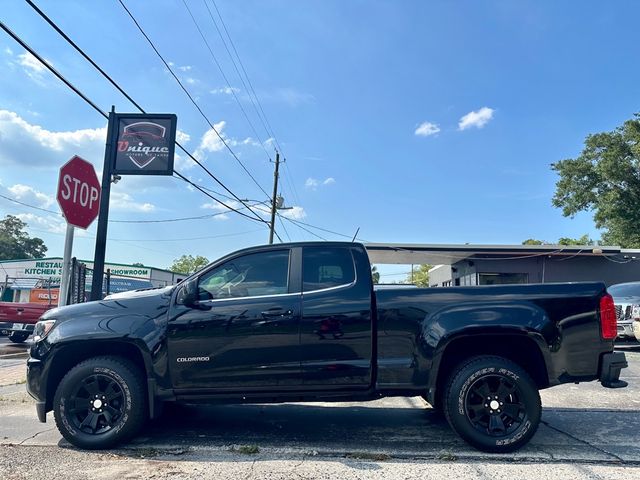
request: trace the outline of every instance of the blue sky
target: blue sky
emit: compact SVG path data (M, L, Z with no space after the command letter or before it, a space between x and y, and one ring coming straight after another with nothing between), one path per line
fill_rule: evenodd
M549 164L579 154L586 134L614 129L638 110L640 65L635 60L640 6L635 2L591 2L487 1L483 2L243 1L216 0L218 6L287 161L281 180L282 192L292 218L340 233L378 242L459 243L516 243L530 237L552 241L564 236L600 238L588 213L569 220L550 204L556 180ZM106 122L30 57L7 34L0 33L0 193L47 209L58 210L54 197L58 168L76 153L101 168ZM185 145L240 197L265 201L266 197L218 141L116 1L89 2L41 1L36 3L149 111L176 113ZM255 112L201 0L187 1L230 83L224 82L181 0L131 1L125 2L231 146L267 193L272 189L273 167L260 143L272 154L274 147ZM210 219L159 224L110 224L107 257L111 262L139 262L164 268L182 254L200 254L212 259L236 248L263 243L268 239L267 227L230 213ZM1 19L105 110L136 111L22 1L5 4ZM113 190L110 218L124 220L164 219L218 213L205 196L173 178L125 177ZM64 224L60 217L0 200L0 215L19 214L29 223L30 232L45 239L50 255L62 255ZM76 236L74 255L91 259L96 224ZM210 188L220 189L184 156L176 162L181 173ZM317 239L289 221L276 229L284 240ZM234 90L259 135L254 133L230 91ZM326 239L344 238L310 228Z

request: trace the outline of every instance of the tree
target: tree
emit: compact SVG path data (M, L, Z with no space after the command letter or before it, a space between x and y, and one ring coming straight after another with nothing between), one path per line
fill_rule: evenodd
M143 264L139 262L136 262L132 264L132 266L137 267L144 267L144 264Z
M43 258L47 250L43 240L36 237L31 238L25 230L27 224L14 215L7 215L4 220L0 220L0 259L7 260L39 258Z
M577 239L570 238L566 237L561 237L558 242L558 245L566 245L564 246L573 245L586 245L593 246L596 242L590 238L587 234L586 234L581 237Z
M539 240L531 238L528 239L522 242L522 245L542 245L546 244L546 242Z
M606 229L601 238L603 243L617 245L624 247L640 247L640 172L640 113L611 132L599 133L587 136L583 150L577 158L563 160L553 163L551 167L560 177L556 184L556 190L552 200L554 206L562 209L563 215L570 217L584 211L594 211L593 217L597 228Z
M190 274L198 271L208 264L210 262L206 257L200 256L193 257L192 255L183 255L179 258L174 260L172 265L168 269L177 273Z
M412 273L409 273L405 281L407 283L411 283L416 285L420 287L429 287L429 271L433 266L426 264L421 265L415 266L412 267Z
M378 284L380 280L380 274L377 269L377 266L373 266L371 267L372 279L374 284Z
M530 238L522 242L522 245L562 245L566 246L571 245L587 245L592 246L597 244L597 242L591 239L588 234L586 234L577 239L566 237L561 237L556 243L552 243L545 241Z

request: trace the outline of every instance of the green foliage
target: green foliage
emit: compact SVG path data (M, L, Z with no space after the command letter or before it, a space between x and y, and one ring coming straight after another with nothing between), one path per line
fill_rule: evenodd
M413 272L408 274L405 283L411 283L417 286L422 287L429 287L429 271L433 266L426 264L421 264L423 265L413 266Z
M380 274L377 269L377 266L373 266L371 267L372 279L374 284L378 284L380 280Z
M168 269L174 272L186 274L190 274L198 271L208 264L209 260L205 257L199 255L195 257L191 255L183 255L179 258L175 259L173 263Z
M24 230L28 225L17 217L11 215L7 215L4 220L0 220L0 259L7 260L34 258L43 258L47 250L43 240L36 237L32 238Z
M636 113L635 117L613 131L590 135L586 138L583 152L576 158L563 160L552 164L552 168L559 176L552 202L555 207L561 208L564 215L572 217L583 211L592 211L596 227L606 230L602 237L603 244L640 248L640 158L640 115Z
M139 262L136 262L132 264L132 266L139 267L144 267L144 264L143 264Z
M530 238L522 242L522 245L566 245L564 246L573 245L587 245L592 246L597 244L597 242L593 240L586 234L577 239L566 237L562 237L556 242L549 242Z
M581 237L576 239L565 237L561 237L558 242L558 245L566 245L564 246L573 245L587 245L592 246L596 244L596 242L590 238L587 234L586 234Z

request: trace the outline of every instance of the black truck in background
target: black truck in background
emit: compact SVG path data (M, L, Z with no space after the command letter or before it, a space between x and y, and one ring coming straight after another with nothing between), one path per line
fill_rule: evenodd
M453 429L470 444L484 451L503 452L518 449L532 438L540 422L541 408L539 390L565 383L599 380L606 388L626 387L618 374L627 365L624 354L612 351L617 329L614 303L601 283L533 284L425 289L406 287L377 289L373 284L366 248L356 243L309 242L265 246L246 249L227 255L175 286L113 295L104 300L46 311L36 328L28 362L28 391L36 400L38 418L45 423L47 411L53 410L58 429L69 442L81 448L107 448L134 436L147 419L157 417L163 402L264 403L268 402L369 400L387 396L423 396L433 407L442 411Z

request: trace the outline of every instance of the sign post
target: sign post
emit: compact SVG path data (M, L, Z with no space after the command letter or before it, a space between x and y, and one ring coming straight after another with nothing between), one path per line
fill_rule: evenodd
M58 305L63 306L67 304L70 266L74 232L74 227L85 229L93 222L98 214L101 192L97 176L91 163L75 155L66 164L61 167L59 177L56 197L67 223L64 252L63 265L60 289L58 300Z
M138 114L116 113L113 106L109 116L102 180L102 193L95 250L91 294L91 300L101 300L102 296L110 194L110 187L113 175L173 175L177 116L173 114Z

